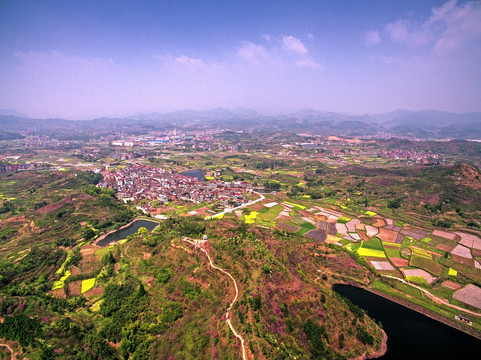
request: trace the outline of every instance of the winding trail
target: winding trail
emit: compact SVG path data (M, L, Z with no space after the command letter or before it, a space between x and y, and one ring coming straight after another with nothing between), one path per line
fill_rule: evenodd
M247 360L245 345L245 341L243 337L235 330L231 322L229 315L230 311L237 300L239 293L238 287L236 281L232 275L228 272L221 268L214 265L213 261L208 252L195 241L186 237L183 237L182 240L200 249L207 257L209 261L210 266L215 269L227 275L233 281L235 289L235 296L227 309L226 316L226 321L230 328L233 334L240 340L242 349L242 356L243 360ZM256 200L260 201L261 199Z
M421 287L411 283L403 279L388 275L382 275L385 277L392 279L397 280L405 284L415 288L419 290L423 293L425 294L435 302L455 309L461 311L468 313L471 315L477 316L481 316L481 313L472 311L469 310L449 303L449 302L444 299L434 295L425 289Z
M0 346L7 348L8 352L9 351L11 355L11 360L16 360L16 359L13 349L7 344L0 344Z
M211 216L206 217L204 220L208 220L214 218L223 214L229 213L242 208L252 205L256 203L265 199L264 195L260 194L262 193L254 192L256 194L260 196L258 199L254 200L239 206L225 210L219 213L215 214Z

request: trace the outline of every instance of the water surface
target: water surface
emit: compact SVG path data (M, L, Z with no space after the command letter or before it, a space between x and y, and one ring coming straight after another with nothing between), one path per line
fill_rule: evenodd
M127 227L118 230L108 235L97 243L98 246L102 247L106 246L112 242L121 240L127 238L127 236L131 235L137 232L141 227L145 227L149 232L153 230L157 225L158 227L158 222L151 221L147 220L136 220Z
M190 170L180 173L185 176L196 177L199 181L203 182L205 179L205 174L203 171L199 170Z
M415 359L458 360L479 358L481 354L481 341L474 337L389 300L360 288L337 284L332 288L337 292L365 310L367 314L382 324L388 336L388 352L378 359L387 360L401 359L406 360Z

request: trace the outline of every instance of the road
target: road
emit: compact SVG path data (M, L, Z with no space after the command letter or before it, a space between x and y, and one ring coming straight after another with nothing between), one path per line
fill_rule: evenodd
M471 311L461 307L451 304L446 300L442 298L436 296L431 293L425 289L421 287L411 283L403 279L388 275L382 275L385 277L399 281L405 284L415 288L419 290L425 294L435 302L458 310L475 316L481 316L481 313Z
M252 205L266 198L260 193L254 192L256 194L260 196L258 199L254 200L239 206L225 210L221 212L211 216L206 217L205 220L208 220L214 218L223 214L229 213L236 210Z
M191 244L200 249L207 257L209 261L210 266L214 269L218 270L228 276L233 281L235 290L235 296L227 309L226 316L226 321L230 328L233 334L240 340L242 349L242 356L243 360L247 360L245 345L245 341L243 337L235 330L231 322L229 315L230 315L230 311L237 300L239 294L238 287L236 281L232 275L228 272L221 268L214 265L212 259L207 251L196 242L183 236L182 240ZM256 202L261 200L259 198Z

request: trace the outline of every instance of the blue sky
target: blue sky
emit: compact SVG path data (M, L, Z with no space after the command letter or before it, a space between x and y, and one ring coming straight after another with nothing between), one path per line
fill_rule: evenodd
M160 1L50 0L44 1L0 0L0 108L14 109L33 117L60 117L78 119L172 110L250 107L270 111L307 108L357 114L386 112L400 108L414 110L431 109L458 112L481 111L481 1L381 0L349 1L320 0L312 1L200 1Z

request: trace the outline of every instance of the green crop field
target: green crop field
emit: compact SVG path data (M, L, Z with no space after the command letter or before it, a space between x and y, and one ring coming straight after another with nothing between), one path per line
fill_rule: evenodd
M312 224L308 222L305 222L301 224L301 229L299 229L296 233L296 235L303 235L309 231L316 229L316 227Z
M384 246L384 250L387 256L390 257L394 257L398 258L402 256L400 254L400 250L399 248L395 248L386 246Z
M363 241L362 243L362 247L375 250L384 251L384 248L380 239L374 236L368 241Z
M267 221L271 221L275 219L283 209L284 208L280 205L276 205L270 208L265 208L261 210L259 215L258 216L259 219Z
M411 266L419 268L425 270L430 273L436 276L440 276L442 274L443 270L443 266L437 262L435 261L422 256L418 256L417 254L413 254L410 259L409 264Z

